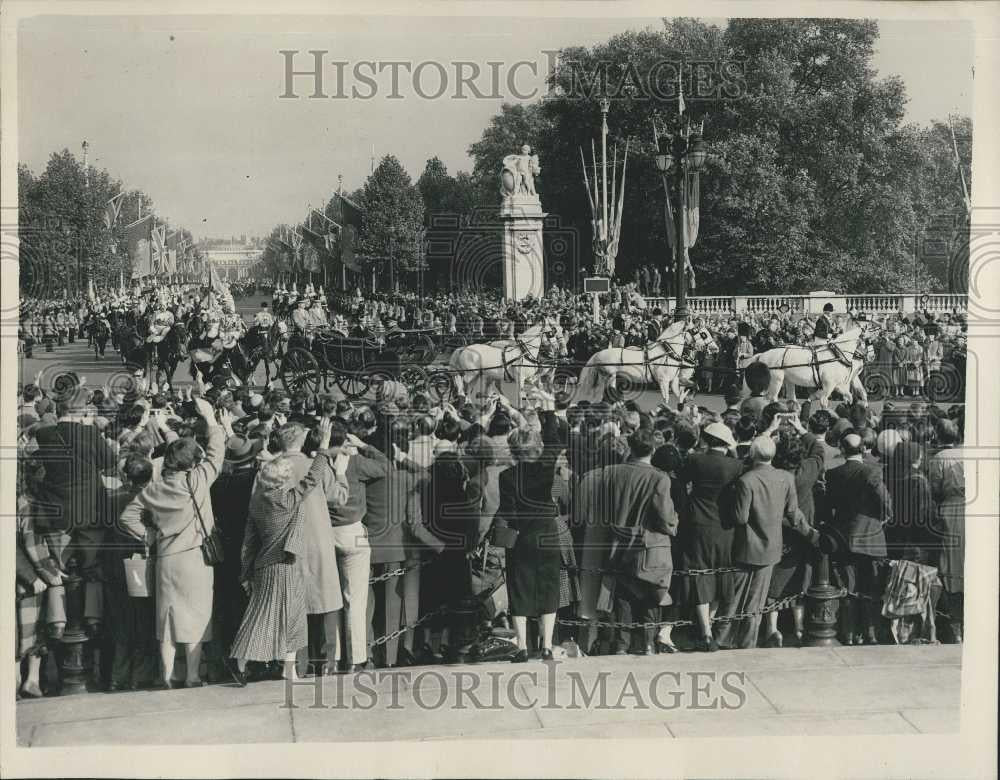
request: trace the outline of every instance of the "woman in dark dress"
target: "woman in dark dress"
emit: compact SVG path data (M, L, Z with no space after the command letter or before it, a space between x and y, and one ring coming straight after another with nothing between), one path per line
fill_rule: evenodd
M552 660L552 640L556 615L560 601L560 579L561 557L557 511L552 492L557 458L562 448L559 421L554 412L552 398L536 390L543 399L543 409L540 413L542 428L541 434L529 429L518 429L511 434L510 445L516 464L500 475L500 507L497 513L497 527L515 529L517 535L514 545L506 551L507 583L510 608L517 636L518 650L512 662L524 662L528 660L527 639L527 617L539 617L543 660Z
M822 442L814 435L807 432L797 417L790 421L795 430L779 428L773 467L791 472L794 476L798 506L809 525L815 525L816 510L814 492L816 484L823 472L825 453ZM796 530L783 525L782 530L783 551L781 560L774 566L768 596L770 604L786 597L804 592L811 584L812 568L816 553L809 541ZM782 647L784 640L778 628L779 611L766 612L766 632L765 647ZM804 632L804 605L791 606L796 640L800 645Z
M681 471L680 483L689 486L686 521L681 521L678 535L682 552L682 566L684 570L724 568L732 566L731 553L734 528L731 523L723 524L725 508L720 506L726 488L741 475L743 468L741 462L727 453L735 448L736 443L729 429L723 423L711 423L702 431L701 438L707 447L706 451L689 455ZM699 649L710 650L718 643L712 633L712 620L721 607L724 615L735 599L734 575L730 573L689 576L684 578L685 603L693 606L700 631Z
M455 452L445 452L436 457L422 490L422 513L424 526L441 544L436 558L421 570L420 589L420 611L422 616L438 608L445 608L445 614L427 621L430 639L424 653L426 661L439 661L454 650L448 646L459 627L450 612L472 596L471 573L468 556L475 548L478 541L482 502L478 478L472 479L467 467Z

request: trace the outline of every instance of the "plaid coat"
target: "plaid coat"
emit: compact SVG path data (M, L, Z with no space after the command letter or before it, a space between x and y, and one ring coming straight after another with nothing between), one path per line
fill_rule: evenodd
M26 495L21 495L17 502L16 567L16 658L45 653L45 634L38 631L39 624L43 623L49 610L45 608L52 591L60 591L60 578L55 558L49 546L47 535L36 533L34 525L34 502ZM46 590L36 594L32 588L36 578L46 584Z

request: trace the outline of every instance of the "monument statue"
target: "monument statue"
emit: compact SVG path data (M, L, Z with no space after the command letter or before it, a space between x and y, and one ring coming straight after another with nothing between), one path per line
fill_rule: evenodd
M537 200L537 193L535 189L534 179L541 171L538 155L532 153L530 145L522 145L520 154L510 154L503 159L501 177L501 194L505 201L517 196L528 196Z

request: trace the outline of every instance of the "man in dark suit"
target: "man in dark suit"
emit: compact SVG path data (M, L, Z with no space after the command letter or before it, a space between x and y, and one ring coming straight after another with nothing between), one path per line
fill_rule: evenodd
M610 575L581 582L584 592L580 615L589 616L597 611L612 612L618 622L657 622L660 618L660 607L672 604L669 589L673 572L671 537L677 534L678 520L670 494L671 480L667 474L652 466L650 460L656 445L651 431L640 429L629 437L630 457L626 463L593 469L585 478L577 491L575 511L579 523L586 526L582 566L628 572L620 576ZM616 631L614 653L628 654L633 636L628 628ZM653 629L640 629L644 634L644 647L639 652L655 653Z
M819 533L807 523L799 508L793 473L772 467L771 462L776 452L775 442L768 434L754 438L750 448L751 468L736 481L733 516L735 527L732 552L733 564L742 568L736 590L736 613L757 613L732 628L730 640L733 648L756 648L762 611L767 597L774 565L782 559L782 525L789 526L816 544Z
M101 473L115 468L115 451L96 426L82 423L77 416L82 412L83 394L79 390L72 398L59 400L56 405L57 425L40 427L36 435L40 447L36 456L45 466L46 510L48 530L55 533L64 532L69 536L69 542L61 552L63 566L75 553L82 572L89 578L98 572L97 552L105 531L100 522L105 490Z
M839 442L846 463L829 471L826 476L827 495L831 510L830 524L838 548L834 556L835 570L841 586L875 600L865 602L864 621L860 619L857 602L849 599L841 613L841 622L846 644L861 643L862 631L868 643L875 644L879 607L879 586L875 559L886 556L886 542L884 526L892 517L892 501L878 465L864 462L864 448L862 436L849 431Z

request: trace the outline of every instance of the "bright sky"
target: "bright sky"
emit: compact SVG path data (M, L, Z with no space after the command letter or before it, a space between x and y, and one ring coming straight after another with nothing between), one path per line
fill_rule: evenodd
M549 62L545 51L571 45L594 45L625 29L659 28L660 19L309 17L40 17L23 21L19 39L19 157L37 173L42 170L50 154L65 147L78 154L83 139L90 144L91 163L152 196L159 214L200 237L267 233L277 222L301 220L308 204L321 205L336 188L340 173L348 190L361 185L369 171L373 144L376 156L394 153L416 180L429 156L439 155L451 173L472 167L467 151L504 100L518 102L507 83L514 62L529 61L514 73L514 90L521 95L541 90ZM966 22L883 21L875 64L881 75L901 75L909 94L908 119L917 122L972 111L972 27ZM297 50L295 69L312 68L310 49L324 50L326 94L337 93L335 60L345 61L343 91L369 89L351 71L362 60L403 61L419 62L476 62L482 73L475 82L484 98L465 88L466 99L455 99L455 67L449 64L449 88L444 98L418 97L412 75L399 70L399 99L392 99L392 70L376 75L379 94L373 99L310 99L312 78L296 78L297 100L280 99L285 81L283 50ZM440 82L437 67L429 63L419 74L424 95L434 94ZM493 97L491 67L500 74L500 97Z

